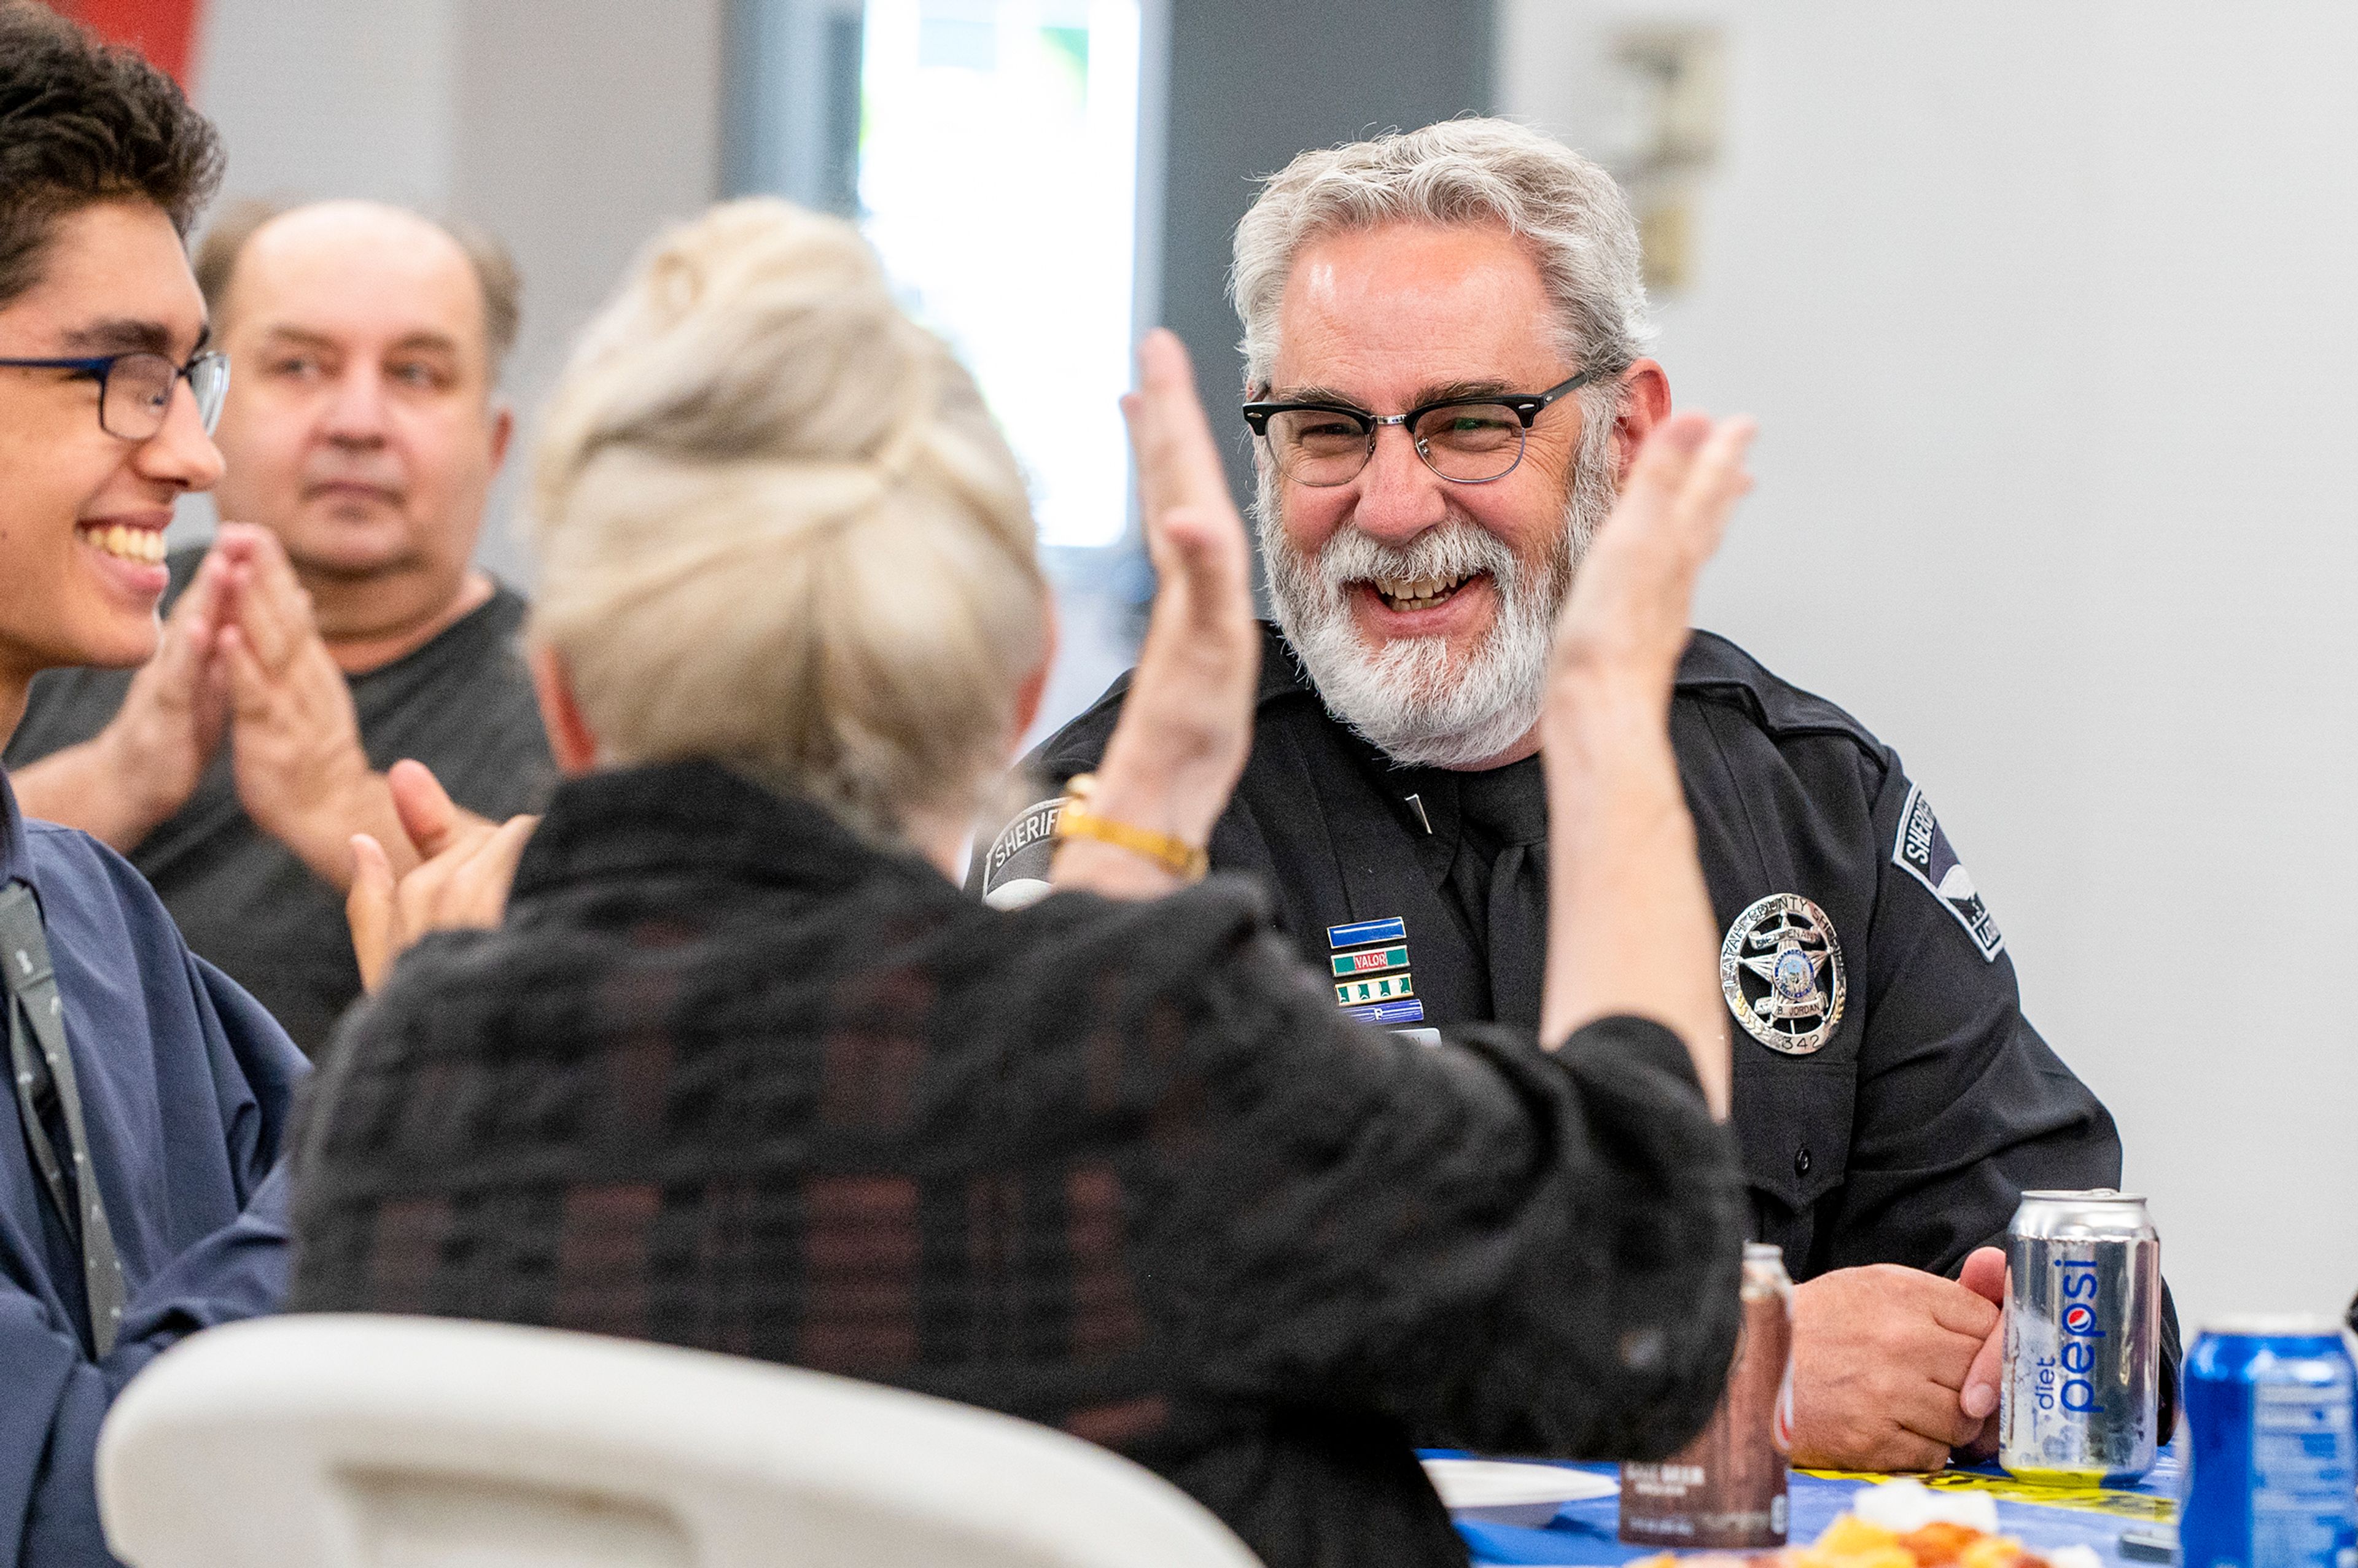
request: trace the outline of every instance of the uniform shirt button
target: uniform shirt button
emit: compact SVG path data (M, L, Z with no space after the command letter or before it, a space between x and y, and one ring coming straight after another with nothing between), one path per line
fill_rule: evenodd
M1797 1177L1805 1177L1811 1171L1812 1162L1810 1152L1805 1145L1797 1150L1793 1159L1793 1168Z

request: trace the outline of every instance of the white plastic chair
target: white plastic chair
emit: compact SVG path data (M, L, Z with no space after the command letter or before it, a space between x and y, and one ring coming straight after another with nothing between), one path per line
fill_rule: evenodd
M133 1568L735 1568L752 1564L932 1568L1258 1568L1257 1559L1204 1508L1143 1468L1088 1443L1011 1417L855 1380L714 1354L540 1329L413 1317L325 1315L254 1320L204 1332L161 1357L126 1388L101 1431L99 1495L109 1544Z

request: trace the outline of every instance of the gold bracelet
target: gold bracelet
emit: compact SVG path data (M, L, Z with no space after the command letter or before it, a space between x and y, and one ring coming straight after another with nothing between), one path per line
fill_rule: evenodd
M1112 845L1148 859L1188 883L1202 881L1208 870L1208 852L1174 836L1104 817L1091 811L1087 804L1097 784L1093 774L1082 773L1069 778L1054 835L1058 841L1080 837Z

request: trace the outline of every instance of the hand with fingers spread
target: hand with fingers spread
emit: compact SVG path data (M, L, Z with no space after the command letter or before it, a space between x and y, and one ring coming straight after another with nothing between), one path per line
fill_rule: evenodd
M351 871L349 840L356 831L386 837L398 871L410 865L406 841L392 832L392 804L362 748L349 685L313 622L308 598L276 535L256 528L237 568L233 609L219 633L219 659L228 679L233 773L241 802L256 826L295 851L321 879L341 886Z
M1175 335L1161 329L1147 335L1139 351L1140 385L1122 404L1137 463L1144 531L1158 585L1146 634L1118 725L1109 741L1089 806L1096 815L1202 847L1233 791L1249 750L1261 641L1251 606L1247 541L1207 421L1197 399L1189 359ZM1175 876L1131 852L1090 840L1067 840L1058 849L1054 877L1058 886L1084 886L1108 893L1150 896L1177 886Z
M429 769L412 760L396 762L385 776L412 869L397 876L385 846L369 833L353 834L350 844L356 863L345 908L365 989L375 991L399 955L432 930L496 927L502 918L516 863L539 818L522 815L496 826L454 806Z
M1995 1335L2002 1331L2001 1309L1976 1288L1895 1264L1836 1270L1797 1286L1793 1300L1794 1464L1811 1466L1870 1470L1941 1470L1953 1449L1969 1447L1981 1439L1989 1411L1970 1415L1962 1398Z
M1617 1013L1649 1017L1668 1026L1686 1044L1708 1102L1721 1118L1730 1110L1729 1052L1716 968L1717 933L1667 726L1676 665L1688 639L1693 586L1750 481L1743 463L1753 423L1684 413L1656 427L1637 456L1617 503L1583 558L1558 627L1541 727L1549 803L1549 931L1541 1010L1541 1040L1558 1043L1584 1023Z

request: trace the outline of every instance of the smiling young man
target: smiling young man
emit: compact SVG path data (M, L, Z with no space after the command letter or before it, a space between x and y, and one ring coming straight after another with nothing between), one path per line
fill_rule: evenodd
M157 897L129 865L84 834L25 817L0 771L0 966L11 1084L0 1108L0 1563L105 1564L92 1473L99 1423L113 1396L138 1368L190 1330L273 1308L284 1290L283 1180L272 1174L302 1055L253 999L188 949ZM168 81L128 52L109 51L41 6L0 0L0 735L16 727L36 674L68 665L137 665L155 653L166 574L160 539L179 495L211 486L222 466L206 429L226 368L208 349L207 314L181 246L187 227L218 177L215 135Z
M227 465L215 498L225 522L211 549L175 555L161 654L144 668L58 671L38 682L6 757L27 811L84 828L127 854L156 886L194 947L252 990L307 1050L317 1050L362 984L341 914L354 833L367 832L406 858L383 770L403 757L425 762L460 805L501 820L537 806L554 773L516 643L525 602L472 564L487 498L514 427L496 381L518 323L518 280L496 245L398 208L341 200L233 212L207 233L196 266L221 343L239 366L216 433Z
M1235 297L1245 329L1247 420L1256 434L1260 540L1282 633L1271 627L1251 761L1207 844L1211 863L1261 877L1302 952L1334 981L1336 1004L1371 1022L1420 1029L1490 1020L1536 1026L1552 882L1539 727L1551 636L1577 567L1643 438L1671 408L1664 369L1643 353L1648 336L1635 226L1609 177L1566 148L1509 122L1465 120L1301 157L1271 180L1237 232ZM2005 1230L2023 1188L2115 1185L2122 1152L2112 1118L2025 1021L2004 939L1898 756L1844 711L1779 679L1723 638L1696 633L1682 664L1671 729L1720 932L1723 990L1737 1028L1734 1109L1758 1239L1780 1245L1796 1280L1796 1456L1814 1464L1881 1469L1933 1468L1994 1433ZM978 860L986 896L1021 899L1040 878L1056 801L1031 806ZM1123 703L1123 683L1033 755L1053 784L1094 767Z

